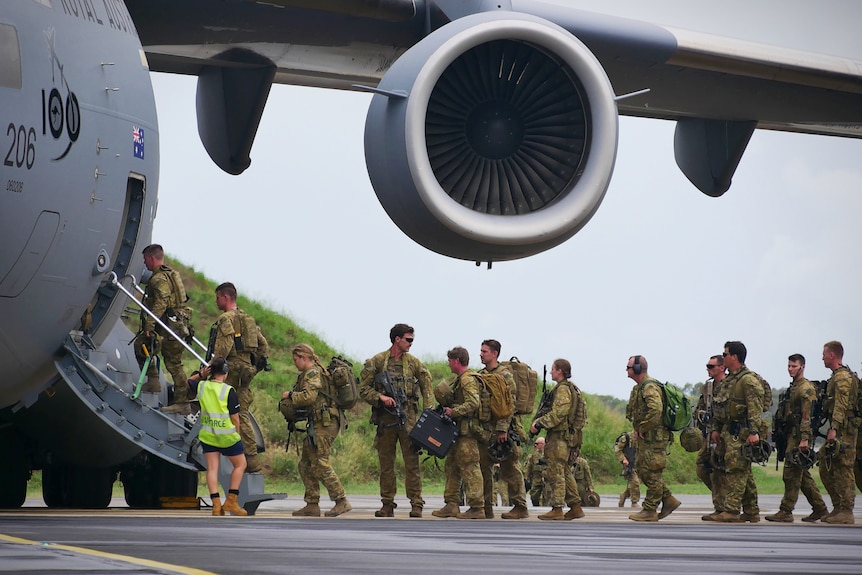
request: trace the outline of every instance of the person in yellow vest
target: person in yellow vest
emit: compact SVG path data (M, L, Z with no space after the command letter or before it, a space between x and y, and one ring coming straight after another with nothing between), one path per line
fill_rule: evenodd
M229 370L227 361L222 357L217 357L188 380L190 388L196 388L196 399L201 405L199 438L205 455L207 467L206 475L207 485L211 495L213 507L212 514L221 517L226 511L238 516L247 516L247 511L238 505L239 486L247 465L241 436L238 431L240 407L236 389L225 383ZM219 463L221 455L225 455L233 466L230 478L230 486L225 504L221 503L218 484Z

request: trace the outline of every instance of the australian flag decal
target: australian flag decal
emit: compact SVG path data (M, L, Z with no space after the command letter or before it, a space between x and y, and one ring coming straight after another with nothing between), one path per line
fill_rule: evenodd
M143 128L140 128L134 125L133 130L133 154L135 158L144 159L144 132Z

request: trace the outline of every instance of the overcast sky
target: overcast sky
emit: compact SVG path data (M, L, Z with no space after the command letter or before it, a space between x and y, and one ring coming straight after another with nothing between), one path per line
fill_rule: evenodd
M629 355L645 354L653 376L680 384L704 380L706 359L733 338L749 346L749 365L777 387L787 385L786 358L792 352L808 357L808 377L818 380L829 376L820 359L823 342L836 338L845 344L845 362L858 371L862 357L862 318L860 256L862 241L862 141L761 131L755 132L727 194L718 200L701 195L678 170L673 159L673 122L621 118L617 166L603 205L585 228L562 246L525 260L496 263L491 271L433 253L412 242L389 220L371 188L364 162L363 133L369 95L299 87L273 86L252 153L252 165L241 177L224 174L208 158L198 138L195 117L195 78L153 73L161 136L160 200L153 236L173 256L218 281L233 281L241 292L283 312L359 361L388 347L388 328L400 321L416 327L414 354L442 361L454 345L465 345L476 368L481 340L494 337L503 343L502 356L516 355L539 370L559 356L573 363L573 380L588 392L627 398L631 383L623 372ZM693 29L849 57L862 61L862 41L857 29L862 10L857 2L621 2L573 0L571 4Z

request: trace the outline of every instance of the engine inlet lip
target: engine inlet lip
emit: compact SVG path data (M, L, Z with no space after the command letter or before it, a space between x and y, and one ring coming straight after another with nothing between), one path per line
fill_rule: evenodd
M543 19L524 14L495 12L471 15L460 19L432 34L440 33L453 26L461 27L432 52L420 69L410 93L405 114L405 138L408 166L420 197L427 208L443 225L466 238L487 243L507 245L538 244L560 237L570 237L586 223L599 206L609 183L616 155L618 124L617 110L611 85L600 63L579 40L560 27ZM590 151L577 182L578 193L564 192L555 202L552 209L513 216L506 216L476 212L455 202L440 185L436 178L428 156L425 129L427 110L434 87L448 67L465 52L477 46L495 40L511 40L527 42L548 51L565 63L580 80L589 111L588 120Z

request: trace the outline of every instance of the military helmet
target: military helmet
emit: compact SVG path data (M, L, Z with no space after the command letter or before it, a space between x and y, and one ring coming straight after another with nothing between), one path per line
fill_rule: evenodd
M698 452L703 446L703 436L700 430L694 426L688 426L680 432L680 438L679 436L680 445L688 452Z
M742 456L749 460L750 462L762 465L766 464L773 450L772 445L763 439L760 439L757 444L753 445L747 442L740 448Z
M514 443L511 436L507 436L506 442L497 442L496 435L492 435L488 448L490 459L495 462L501 462L512 456L514 449Z
M797 447L791 450L788 455L788 460L794 465L805 469L809 469L815 465L817 458L816 450L812 449L801 450Z
M444 406L452 406L454 403L454 394L449 383L445 381L440 381L434 388L433 392L438 403Z

